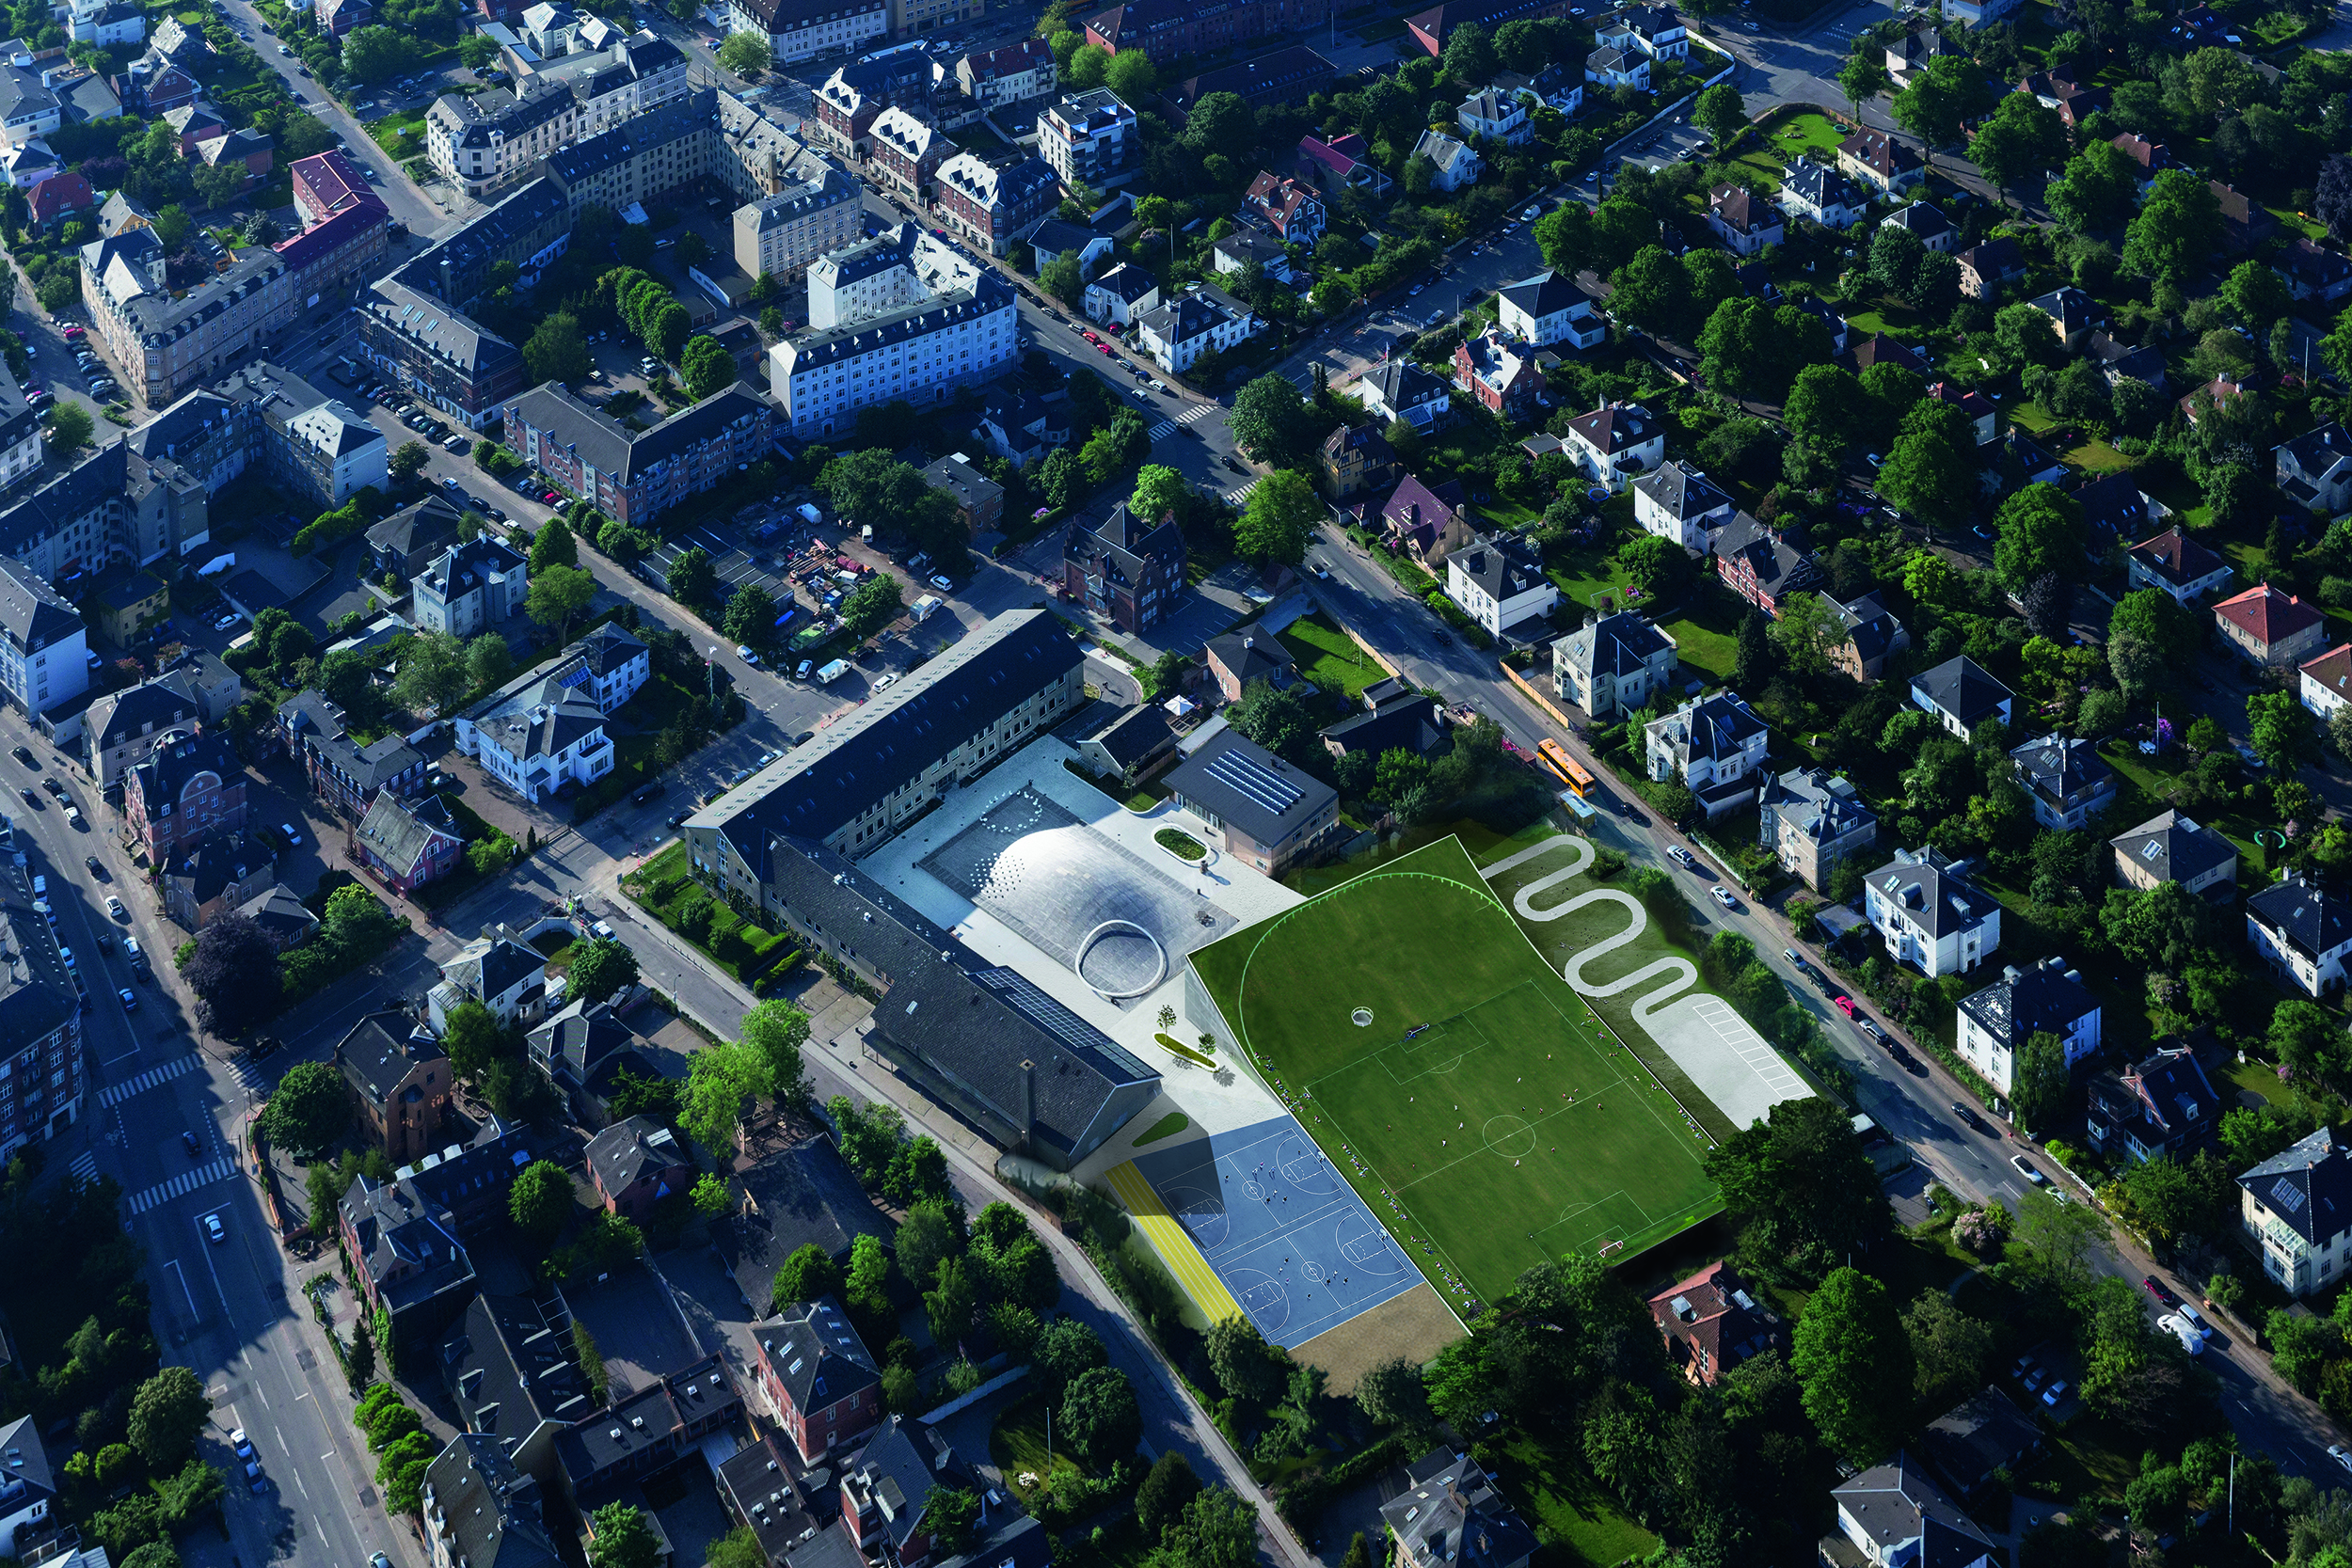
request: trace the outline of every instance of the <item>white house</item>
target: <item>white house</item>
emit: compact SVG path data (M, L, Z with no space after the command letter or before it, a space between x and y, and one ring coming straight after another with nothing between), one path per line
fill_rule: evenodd
M1486 137L1513 147L1533 140L1534 132L1527 100L1517 94L1489 88L1466 99L1457 113L1457 121L1467 137Z
M80 613L36 573L17 562L0 556L0 686L5 686L7 699L29 716L37 716L80 697L87 689L89 666L86 626Z
M35 1418L24 1417L0 1431L0 1444L8 1457L6 1497L0 1497L0 1549L11 1555L20 1555L19 1532L47 1533L57 1491Z
M2352 703L2352 643L2342 644L2301 666L2298 673L2299 697L2303 705L2323 721L2329 720L2337 710Z
M2342 423L2331 420L2277 447L2275 453L2275 476L2281 494L2320 519L2328 518L2352 508L2352 436Z
M1645 761L1651 780L1681 782L1703 806L1709 819L1754 800L1762 784L1770 738L1769 728L1738 695L1724 690L1700 700L1687 701L1676 711L1650 722L1645 730Z
M1147 270L1123 261L1110 268L1086 284L1082 307L1088 318L1099 324L1125 325L1159 308L1160 296L1156 280Z
M448 547L411 581L415 624L422 630L440 631L469 639L523 610L528 594L528 559L501 540L481 537Z
M1669 460L1634 481L1634 519L1644 530L1702 555L1708 553L1718 531L1731 521L1737 511L1735 499L1711 483L1704 473Z
M1212 266L1219 276L1240 276L1252 262L1260 266L1267 279L1297 290L1311 285L1311 276L1294 267L1285 245L1270 235L1252 229L1242 229L1215 243L1212 248Z
M1947 731L1964 739L1978 723L1995 717L2005 723L2010 721L2013 700L2011 691L1963 654L1912 677L1911 699L1915 705L1935 716Z
M484 701L456 720L457 748L461 754L476 759L492 778L530 802L544 800L568 784L590 784L611 772L615 760L614 744L605 731L605 715L594 700L564 682L564 673L543 674L533 672Z
M2091 740L2054 733L2035 738L2010 751L2016 776L2031 800L2034 818L2042 827L2062 832L2080 828L2113 803L2118 791L2112 768L2098 754Z
M1608 88L1628 87L1648 90L1651 64L1650 57L1635 49L1603 45L1588 53L1584 65L1586 81Z
M547 996L545 958L510 936L503 927L484 933L442 968L442 980L428 992L428 1020L436 1035L447 1035L449 1015L467 1000L479 1001L503 1022L535 1022L544 1012Z
M2127 558L2127 580L2131 588L2160 588L2185 608L2195 607L2205 594L2226 587L2234 574L2229 560L2192 539L2176 526L2131 546Z
M2324 1126L2287 1149L2236 1177L2241 1192L2241 1223L2248 1241L2261 1255L2265 1274L2296 1297L2338 1280L2352 1259L2352 1150L2329 1129Z
M1592 482L1620 491L1641 474L1655 468L1663 459L1665 434L1663 423L1639 404L1612 402L1570 421L1566 451Z
M1860 1559L1874 1568L1892 1568L1911 1564L1933 1564L1937 1568L1989 1568L2003 1558L1968 1513L1935 1483L1924 1465L1899 1451L1891 1460L1851 1476L1834 1490L1839 1528ZM1825 1549L1822 1560L1838 1561Z
M1836 168L1813 162L1802 154L1788 166L1780 194L1781 206L1789 215L1806 217L1835 229L1850 228L1867 214L1870 198L1868 193Z
M1470 548L1451 550L1446 559L1448 596L1489 634L1500 636L1510 627L1531 618L1549 615L1559 600L1559 591L1543 572L1540 553L1519 536L1505 534L1475 542Z
M565 651L579 657L588 676L578 688L592 696L601 713L610 716L625 705L650 678L650 652L647 646L616 624L606 622ZM557 673L568 679L576 667L567 660Z
M1451 411L1451 385L1412 360L1396 356L1365 372L1358 384L1359 396L1367 411L1389 420L1403 420L1423 433L1435 429Z
M1686 59L1690 53L1688 30L1672 5L1629 5L1596 21L1596 40L1600 42L1635 51L1651 59Z
M1553 643L1554 694L1580 706L1597 720L1646 707L1653 694L1664 694L1676 674L1679 649L1674 639L1639 611L1623 610L1595 619Z
M2304 879L2300 870L2289 869L2284 879L2247 898L2247 935L2250 946L2273 967L2281 980L2312 997L2325 995L2344 986L2345 954L2352 951L2352 902Z
M1708 225L1731 253L1744 258L1753 257L1768 245L1785 243L1786 228L1782 214L1772 202L1738 184L1724 184L1710 190Z
M1461 140L1431 128L1423 133L1414 149L1414 155L1427 156L1435 166L1433 182L1436 188L1450 193L1475 182L1484 172L1483 159Z
M1255 319L1250 309L1220 290L1205 287L1186 293L1136 318L1136 329L1137 345L1166 371L1177 374L1188 369L1204 354L1228 350L1249 338Z
M1866 919L1879 931L1891 956L1933 978L1974 969L1998 947L2001 908L1995 899L1972 886L1963 877L1969 862L1953 862L1931 848L1896 851L1895 860L1868 875L1866 885Z
M1551 269L1504 286L1497 292L1499 321L1503 331L1539 348L1566 342L1580 349L1591 347L1606 339L1607 324L1589 297L1572 279Z
M2004 1097L2012 1092L2015 1058L2036 1033L2050 1033L2061 1041L2068 1069L2097 1051L2101 1041L2101 1006L2063 958L2053 956L2029 968L2005 967L2000 979L1958 1002L1956 1043L1959 1053Z

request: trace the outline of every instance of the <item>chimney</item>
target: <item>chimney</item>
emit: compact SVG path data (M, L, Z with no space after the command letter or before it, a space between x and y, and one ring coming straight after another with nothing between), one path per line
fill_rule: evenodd
M1028 1143L1030 1131L1036 1123L1036 1065L1031 1059L1021 1062L1023 1106L1023 1124L1020 1130L1021 1146L1025 1149Z

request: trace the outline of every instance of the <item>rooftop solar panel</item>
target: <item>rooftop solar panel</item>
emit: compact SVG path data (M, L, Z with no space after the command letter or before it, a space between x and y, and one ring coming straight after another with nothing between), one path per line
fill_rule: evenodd
M1209 774L1279 817L1302 798L1304 789L1241 752L1230 750L1214 759L1206 769Z

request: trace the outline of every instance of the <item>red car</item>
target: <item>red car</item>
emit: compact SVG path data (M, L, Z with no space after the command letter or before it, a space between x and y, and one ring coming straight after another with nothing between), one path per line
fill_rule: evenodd
M1113 348L1108 343L1098 343L1099 352L1107 356L1113 356Z
M2179 1306L2179 1297L2161 1281L2152 1275L2144 1278L2143 1287L2150 1295L2168 1308Z
M1833 1005L1851 1019L1856 1015L1854 1006L1849 996L1841 994L1832 998Z

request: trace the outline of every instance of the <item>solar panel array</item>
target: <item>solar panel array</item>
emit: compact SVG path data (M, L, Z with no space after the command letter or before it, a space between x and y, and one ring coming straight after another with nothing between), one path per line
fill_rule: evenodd
M999 994L1007 1003L1077 1051L1101 1058L1113 1069L1125 1071L1123 1082L1134 1082L1152 1076L1152 1069L1108 1037L1011 969L1000 967L975 973L974 980Z
M1235 749L1224 752L1209 764L1205 772L1279 817L1303 798L1303 788Z
M2305 1202L2305 1194L2287 1178L2280 1177L2275 1184L2271 1193L2271 1200L2274 1207L2290 1215L2299 1212Z

